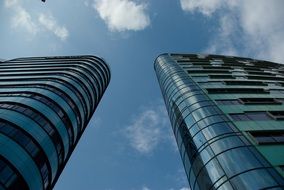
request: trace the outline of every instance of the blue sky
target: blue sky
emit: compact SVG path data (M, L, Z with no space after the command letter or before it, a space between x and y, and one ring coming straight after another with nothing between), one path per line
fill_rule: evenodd
M2 0L0 4L0 58L5 59L28 56L67 55L93 54L103 57L111 67L112 75L110 84L98 108L55 187L56 190L71 189L132 190L187 190L187 183L183 168L175 143L160 91L153 68L154 59L160 54L165 52L212 53L251 57L279 62L284 62L284 23L283 0L154 0L79 0L75 1L65 0L47 0L46 4L38 0Z

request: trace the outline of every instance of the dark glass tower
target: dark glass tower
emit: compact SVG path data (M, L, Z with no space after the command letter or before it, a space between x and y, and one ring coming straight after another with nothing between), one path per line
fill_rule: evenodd
M280 64L246 58L212 55L180 54L162 54L155 60L155 69L168 112L172 124L172 128L175 136L191 189L193 190L206 189L284 189L284 85L284 66Z
M51 189L57 180L95 110L110 80L110 72L109 68L103 60L94 56L68 56L64 57L40 57L22 58L5 61L0 62L0 174L0 189L31 190Z

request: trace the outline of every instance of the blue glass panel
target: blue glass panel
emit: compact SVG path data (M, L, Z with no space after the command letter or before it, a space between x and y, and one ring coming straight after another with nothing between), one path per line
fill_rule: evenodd
M241 148L237 148L226 151L217 156L220 163L222 163L223 168L228 177L231 177L242 172L243 171L250 170L250 169L262 167L262 165L258 162L256 160L253 154L245 147L239 147ZM245 162L243 161L246 160Z
M0 109L0 117L11 122L25 130L28 133L34 137L36 141L40 144L43 149L48 157L49 162L50 162L52 173L52 178L53 180L58 169L58 160L56 151L55 147L47 133L36 123L31 119L17 112L8 110Z
M234 184L235 189L241 190L244 189L263 189L275 186L279 186L278 185L272 177L267 173L267 169L255 169L250 171L249 171L240 174L230 180L230 181L235 183Z
M45 115L50 121L58 130L59 134L61 135L64 146L65 152L65 157L66 157L70 147L68 133L62 121L56 113L50 108L46 105L38 101L28 98L10 97L0 97L0 101L6 102L8 101L12 102L16 102L20 103L25 102L26 105L28 105L36 110L37 110Z
M5 136L1 134L0 135L0 146L1 144L0 155L1 155L11 162L18 170L21 174L27 183L30 189L31 190L39 190L43 189L43 185L40 172L32 159L19 145Z

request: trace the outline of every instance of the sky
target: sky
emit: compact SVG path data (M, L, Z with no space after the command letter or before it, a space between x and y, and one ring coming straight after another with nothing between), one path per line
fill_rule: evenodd
M44 3L39 0L1 0L0 5L0 58L7 59L30 56L83 55L90 54L99 56L104 58L111 68L111 81L96 111L64 170L55 186L55 190L97 189L102 190L189 190L187 181L171 129L170 124L153 67L154 60L159 54L168 52L189 53L212 53L248 57L284 63L284 0L138 0L48 0Z

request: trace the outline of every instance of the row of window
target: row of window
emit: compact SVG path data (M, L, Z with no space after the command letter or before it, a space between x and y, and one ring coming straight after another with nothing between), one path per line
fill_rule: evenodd
M90 102L88 97L85 91L87 90L82 88L82 84L79 82L80 80L74 77L68 75L68 76L63 75L47 74L44 77L42 73L40 76L29 76L33 74L31 71L31 74L25 74L25 75L20 73L19 76L14 76L14 77L10 75L7 77L1 77L0 80L2 80L2 78L5 82L12 81L16 81L16 85L17 83L21 79L29 82L36 83L41 86L51 86L45 82L47 81L56 82L58 85L58 83L69 89L71 92L76 94L77 98L79 98L85 113L88 115L91 108L88 106ZM28 85L26 84L22 84L26 87ZM21 83L20 82L19 87ZM53 87L56 85L52 86Z
M234 65L245 66L253 66L257 65L259 67L264 67L268 68L278 66L277 64L270 62L266 61L256 60L246 58L222 56L214 55L209 55L203 56L205 55L200 56L196 55L187 55L180 54L176 55L171 55L171 57L175 59L178 64L179 62L179 64L185 61L196 62L206 62L212 64L218 64L222 65L223 64L230 63Z
M85 114L81 113L83 114L80 113L80 108L78 104L72 99L70 94L67 94L67 92L61 91L63 90L56 87L49 85L31 85L31 87L40 88L48 89L49 90L55 93L64 99L66 103L70 106L75 113L77 117L77 122L79 127L82 128L83 124L83 121L85 121L86 115L86 111L83 105L82 107L83 111ZM78 96L77 97L80 99Z
M199 60L195 60L183 59L176 62L182 67L192 67L190 66L197 67L213 69L223 68L228 69L237 69L239 68L247 70L245 71L250 71L255 72L253 71L258 71L263 72L261 71L266 71L266 73L270 73L273 74L274 72L272 71L275 71L281 73L281 69L275 69L275 67L268 66L262 65L258 65L257 69L252 63L248 63L242 64L244 63L231 62L233 61L227 62L217 61Z
M207 90L208 94L284 94L284 89L273 89L255 88L204 88ZM201 81L200 79L199 83Z
M69 93L65 91L59 87L52 84L46 83L47 84L35 84L15 85L7 85L4 87L9 88L15 88L19 87L19 88L23 87L27 88L46 89L56 94L66 101L65 102L72 108L72 109L75 113L77 120L78 126L82 128L82 124L80 120L82 118L79 116L84 114L82 113L80 113L78 104L76 105L74 101L70 96L72 95L66 93ZM55 105L52 100L47 99L42 96L35 95L35 98L33 97L34 99L38 99L40 101L44 103L48 106L52 106L53 108L51 109L55 109L57 110L59 109L58 107L60 106L53 106ZM64 125L68 128L72 128L71 122L67 115L64 115L62 118L66 125ZM12 93L8 92L10 93L6 95L9 96L9 94L13 96ZM72 132L72 129L67 129L71 132ZM17 93L20 95L23 93ZM79 108L82 108L82 110L84 106L83 106ZM61 114L62 110L61 112L58 112ZM71 137L73 136L71 133Z
M230 66L212 65L211 67L202 65L188 64L182 67L190 74L216 74L225 73L229 74L230 73L233 75L239 75L237 74L244 75L250 75L248 76L257 75L262 75L259 77L263 76L274 77L278 76L281 77L282 75L282 73L278 73L277 71L256 69L248 68L244 67L236 69L237 68L233 68Z
M248 133L256 140L258 144L262 145L263 144L284 144L284 131L252 131Z
M19 64L21 68L26 67L48 66L51 66L59 64L65 64L62 66L66 67L74 64L78 64L83 67L90 69L92 69L92 75L97 74L96 70L97 71L101 74L99 74L100 78L104 84L104 86L106 86L110 78L110 71L106 64L100 59L95 57L85 56L81 56L83 57L78 57L78 59L73 57L67 57L59 58L55 57L55 59L50 57L47 57L43 59L39 57L37 58L22 58L3 62L3 64L1 64L1 68L4 67L17 67ZM13 61L13 65L9 63Z
M5 103L0 103L0 106L1 108L13 110L21 113L22 114L26 115L26 116L31 118L39 125L45 130L52 140L56 148L59 161L59 165L60 164L63 162L64 154L63 144L58 132L50 122L49 120L48 120L44 117L38 112L26 106L22 105L11 104Z
M269 116L267 112L262 112L258 111L260 112L249 112L239 113L229 114L231 118L235 121L261 121L268 120L272 120L274 119L270 116Z
M284 111L250 111L252 112L236 113L229 114L231 118L235 121L257 121L274 120L284 120Z
M266 98L240 98L238 99L225 99L215 100L218 105L242 105L240 104L249 105L281 105L284 100L284 99Z
M197 80L195 81L197 82L201 85L210 86L210 87L213 85L217 85L220 87L225 87L229 85L232 86L261 86L278 87L283 87L284 85L284 83L280 82L267 82L259 81L241 80L233 80L219 81L213 80L208 81L208 79L205 75L204 79L203 76L198 77L194 76L195 77L191 77ZM275 89L270 89L273 90ZM202 79L204 80L201 80Z
M244 94L267 94L271 93L269 91L262 88L206 88L206 89L209 95L210 94L233 94L237 93Z
M68 127L68 130L72 130L71 127L72 126L71 121L66 112L59 106L54 102L52 100L45 98L47 97L37 95L35 94L22 94L18 96L28 96L41 102L48 106L56 112L61 119L65 125L66 126ZM81 125L80 120L78 114L76 118L77 119L77 123L78 125L74 127L80 127ZM71 131L68 133L72 133Z
M263 70L266 73L275 73L279 70L275 70L275 71L271 69L270 70L253 67L249 67L245 66L242 67L238 66L223 64L225 65L218 65L218 67L215 66L217 65L211 65L207 64L207 65L202 63L201 65L194 63L189 63L185 64L179 64L181 65L183 69L196 69L213 70L221 70L219 69L225 70L229 70L235 72L239 71L242 72L246 71L249 72L259 72L263 73ZM283 72L278 71L281 73Z
M219 73L217 74L211 74L215 72L207 72L209 73L208 75L204 75L204 74L200 76L196 75L190 76L194 78L196 77L200 78L202 77L205 79L238 79L237 82L241 79L249 79L253 80L268 81L284 81L284 77L279 75L273 76L275 77L267 76L261 76L245 75L242 73L234 72L236 73L231 74L227 74L227 72L219 71L214 73ZM188 73L190 74L203 73L199 70L193 70Z
M16 172L15 168L12 168L13 166L7 163L9 162L4 159L5 158L0 157L0 185L0 189L2 189L1 187L4 186L3 189L14 189L28 190L28 187L26 183L22 177Z
M51 171L50 166L47 160L48 160L46 155L42 150L29 135L18 128L18 127L11 124L6 121L0 121L0 133L4 134L12 139L19 144L28 152L35 162L40 170L45 187L49 186Z

